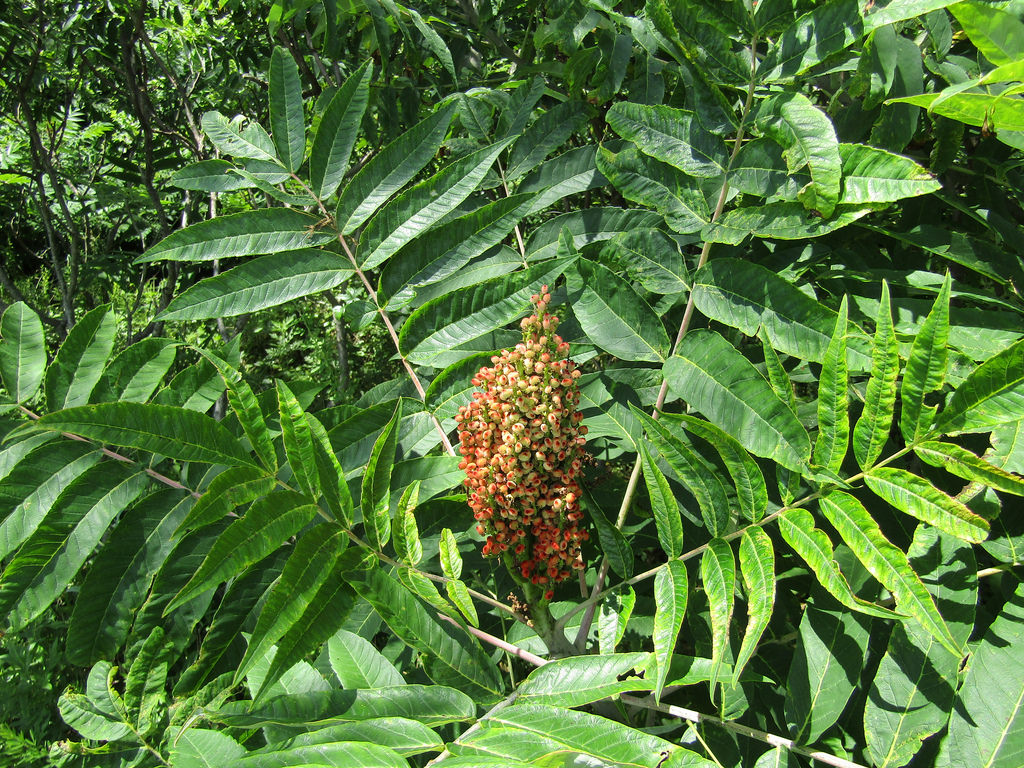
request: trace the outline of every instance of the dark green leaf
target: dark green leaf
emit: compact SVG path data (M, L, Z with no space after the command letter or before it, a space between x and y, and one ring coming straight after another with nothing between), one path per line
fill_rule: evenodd
M732 618L735 594L735 560L730 544L721 538L714 538L708 544L702 555L701 562L701 578L709 605L712 636L712 668L710 680L712 699L721 668L728 652L729 642L729 630Z
M302 164L305 150L305 127L302 92L302 85L296 63L284 48L277 46L272 51L269 73L269 95L271 131L281 159L288 171L296 172Z
M54 411L83 405L89 402L91 393L100 379L113 347L116 328L115 318L109 314L110 305L103 305L89 312L71 329L46 372L44 385L48 409Z
M390 513L390 486L399 434L398 425L402 416L402 403L400 399L393 415L375 442L363 476L360 502L365 532L370 545L379 551L383 550L391 536Z
M879 456L890 434L896 395L896 382L899 372L899 360L898 349L891 316L888 284L883 281L873 345L871 375L867 385L863 412L854 429L853 444L856 459L862 469L871 466Z
M864 479L870 489L893 506L958 538L974 543L984 540L989 533L989 522L969 510L964 504L936 488L925 479L897 467L876 467L868 471Z
M848 330L848 319L847 300L844 295L833 336L826 351L819 383L817 412L819 431L814 445L813 460L815 464L835 473L840 471L848 448L849 440L848 388L849 384L846 337Z
M12 303L4 312L0 324L0 376L11 398L18 402L23 402L34 395L42 382L46 363L46 355L42 324L38 316L23 302Z
M1020 340L983 363L954 391L936 424L936 432L943 433L986 431L1018 419L1024 411L1024 340Z
M670 663L685 613L688 600L688 581L685 564L673 558L655 576L654 594L656 609L652 634L654 650L655 684L654 690L655 698L659 700L667 679Z
M640 442L639 447L643 465L643 474L656 524L659 542L663 550L669 558L675 558L682 554L683 538L682 522L678 504L667 479L657 467L644 442Z
M903 436L908 444L914 443L930 431L936 408L925 404L927 394L940 389L945 379L947 360L947 345L949 330L949 301L951 286L951 278L948 273L931 311L916 336L908 358L900 392L902 405L900 425Z
M288 208L276 207L257 209L216 218L198 223L173 233L146 251L136 262L148 262L161 260L184 261L211 261L217 259L286 252L321 245L335 239L336 233L331 230L320 230L321 220L315 216Z
M325 200L334 194L345 174L351 153L369 98L369 86L372 70L367 62L353 72L332 98L322 116L314 138L310 156L310 181L314 193L320 200Z
M624 102L613 104L606 117L612 128L623 137L633 142L644 153L673 166L689 175L700 177L716 177L724 175L727 162L727 154L725 145L721 138L705 130L693 112L662 105L649 106Z

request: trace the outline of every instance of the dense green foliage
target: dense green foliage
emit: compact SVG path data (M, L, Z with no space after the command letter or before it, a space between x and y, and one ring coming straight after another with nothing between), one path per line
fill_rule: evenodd
M1019 766L1024 749L1021 553L1024 542L1024 240L1024 6L1020 2L716 0L401 5L394 1L236 3L20 5L0 21L2 248L0 511L0 764L110 766L710 766ZM517 555L481 556L510 481L494 468L518 451L540 484L558 463L540 428L559 402L532 390L522 410L538 421L525 449L501 415L511 389L481 395L493 433L456 436L456 414L471 400L480 367L522 365L512 352L543 285L580 376L562 390L587 427L580 486L547 484L522 495L555 510L582 504L580 576L541 585ZM458 445L480 456L467 497Z

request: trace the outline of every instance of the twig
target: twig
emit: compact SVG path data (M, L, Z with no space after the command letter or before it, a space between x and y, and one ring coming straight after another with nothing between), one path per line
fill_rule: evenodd
M148 467L144 467L142 471L157 481L174 489L185 491L197 499L201 497L202 493L190 489L186 486ZM99 451L104 455L110 458L127 464L140 465L137 461L100 445ZM95 441L70 432L60 432L62 436L68 439L94 444ZM34 420L38 420L40 416L23 406L19 406L19 410Z
M866 768L866 766L826 753L797 745L790 739L737 723L681 707L657 703L652 700L639 698L628 694L621 694L620 699L625 703L648 709L659 711L695 724L710 723L742 735L755 739L773 746L787 749L795 753L838 768Z
M751 76L732 151L724 169L722 183L716 205L710 220L711 224L715 223L722 214L729 190L729 175L745 136L746 123L752 106L756 80L757 58L756 50L758 39L755 34L750 43L751 63ZM615 525L621 530L636 490L643 462L638 454L622 501ZM672 350L673 356L689 328L694 308L694 295L691 289ZM574 644L578 650L583 651L596 610L596 602L591 604L581 622ZM609 563L606 556L602 561L592 594L600 594L609 570ZM652 415L653 419L658 419L667 396L668 383L666 378L661 385ZM712 244L710 240L704 240L695 272L707 263Z
M441 613L437 613L439 618L457 627L465 629L468 633L489 644L519 658L537 667L547 664L547 660L497 637L470 625L463 626L450 617Z

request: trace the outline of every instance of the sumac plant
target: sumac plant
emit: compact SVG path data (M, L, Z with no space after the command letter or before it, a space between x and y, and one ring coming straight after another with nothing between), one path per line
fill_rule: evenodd
M220 157L178 170L173 182L242 210L176 230L139 259L174 266L191 282L157 317L165 332L114 352L118 320L106 304L83 314L50 358L39 317L13 302L0 320L0 362L6 410L0 465L0 613L9 636L50 615L66 621L66 659L89 672L59 699L60 716L78 735L54 748L55 759L93 766L649 766L1018 766L1024 746L1024 592L1016 571L1024 542L1024 341L1022 335L1020 66L1024 26L1016 3L650 0L644 5L563 2L534 28L521 7L480 18L374 2L365 25L328 3L277 10L275 25L298 24L310 50L275 48L269 58L269 124L208 111L201 124ZM264 388L248 379L237 336L219 348L195 349L176 339L182 324L224 321L337 288L352 280L393 344L403 375L342 406L317 398L324 383L281 378ZM391 57L398 47L436 75L416 122L387 143L374 126L392 107ZM517 52L500 37L521 23L525 42ZM342 61L343 52L370 49L368 61Z

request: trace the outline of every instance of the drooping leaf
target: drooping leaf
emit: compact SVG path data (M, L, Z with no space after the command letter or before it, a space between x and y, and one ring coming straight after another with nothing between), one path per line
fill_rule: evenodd
M527 243L527 261L534 262L559 256L560 239L567 228L571 236L573 247L581 249L592 243L607 240L632 229L659 227L663 218L654 212L633 208L624 209L611 206L602 206L562 214L546 221L534 230Z
M661 420L667 423L676 422L687 431L708 442L716 448L733 481L741 511L748 520L755 522L762 518L768 504L767 487L762 473L756 462L734 437L710 422L685 414L662 414Z
M410 565L414 566L419 563L423 556L423 547L419 534L415 513L418 503L421 484L420 480L415 480L404 491L399 501L392 528L394 545L399 558Z
M125 680L124 705L136 731L145 738L158 724L161 706L164 702L170 647L166 644L164 630L156 626L152 631L133 660Z
M4 515L0 524L0 560L5 560L37 529L65 489L72 481L99 461L102 454L92 446L76 441L61 441L55 445L41 444L27 454L0 483L0 500L2 498Z
M310 180L314 194L321 200L325 200L333 195L345 174L351 153L369 98L369 84L372 71L367 61L354 71L333 96L322 116L313 141L310 157Z
M645 443L641 442L639 446L643 465L643 474L655 520L660 545L669 558L674 558L682 554L683 538L682 522L679 507L668 481L656 465Z
M204 415L190 410L163 405L123 402L81 406L48 414L40 418L36 423L40 428L62 432L69 432L91 439L115 445L145 450L182 460L239 466L253 465L252 459L226 427Z
M900 423L901 431L908 445L917 442L919 438L928 433L937 408L925 404L925 399L928 394L940 388L945 380L947 360L947 345L949 330L949 299L951 287L951 278L948 273L931 311L919 330L908 357L901 388L902 409Z
M800 508L787 509L778 519L780 531L784 539L810 567L820 585L843 605L855 611L883 618L897 618L898 614L857 597L839 568L835 558L831 542L826 534L814 526L814 519L808 511Z
M357 256L360 266L366 270L379 266L405 245L455 208L474 191L499 155L509 145L510 139L484 148L462 158L447 166L427 180L403 193L380 211L368 224L361 234Z
M482 701L493 701L502 688L500 674L492 660L469 635L461 629L435 619L422 602L400 583L378 567L367 567L370 561L361 558L353 548L342 555L352 568L346 573L349 581L359 594L373 606L396 635L430 659L425 670L432 679L440 685L452 685ZM475 713L475 705L470 711Z
M89 402L91 393L100 379L113 347L117 321L109 313L110 305L103 305L87 313L72 327L46 372L44 384L47 406L52 411L84 405Z
M278 491L265 496L252 505L244 516L236 520L219 536L199 567L166 608L165 614L238 573L272 553L286 540L311 521L316 513L316 507L303 495L288 491Z
M605 185L608 181L597 169L595 160L597 147L592 145L585 146L570 150L543 163L534 171L522 180L517 189L518 194L531 194L530 213L535 213L546 208L566 196Z
M857 461L862 469L870 466L879 457L891 430L896 394L896 381L899 371L899 360L898 349L891 316L888 284L883 279L882 290L873 345L871 375L867 385L863 411L854 429L853 446Z
M583 487L584 506L588 517L593 523L601 550L607 558L612 571L624 579L632 576L634 564L634 557L632 548L628 540L621 531L608 520L601 508L587 489Z
M662 424L631 405L634 414L643 424L649 440L654 444L679 481L683 483L696 499L705 525L713 537L725 532L729 518L729 507L724 485L716 474L708 472L707 466L689 446L683 433L673 431L672 425Z
M302 91L302 85L297 65L289 53L282 47L276 45L272 52L269 71L269 89L270 121L273 138L282 162L289 171L296 172L302 164L305 150L305 126Z
M237 507L251 502L271 492L276 484L275 478L252 466L229 467L213 479L174 533L177 538L185 531L215 523L225 518Z
M655 576L654 594L656 607L652 637L654 647L655 697L659 700L667 679L670 663L685 613L688 600L688 582L685 564L673 558Z
M937 421L935 431L943 434L948 433L986 431L1018 419L1024 408L1024 338L987 360L970 374L953 393Z
M724 175L727 161L726 147L722 139L703 128L697 115L689 111L661 105L650 106L618 101L608 112L606 118L610 126L620 135L631 141L645 154L667 163L692 176L713 178Z
M800 191L799 198L804 207L826 218L831 217L839 200L842 171L842 163L834 127L828 116L800 92L791 92L773 96L762 102L755 120L759 130L782 146L784 158L791 173L807 166L812 181Z
M367 163L341 192L335 216L338 230L347 235L352 233L424 167L438 150L446 134L456 106L452 103L434 113L394 140Z
M706 330L697 330L684 336L674 353L665 364L665 376L671 390L721 429L735 437L741 445L755 455L770 458L789 469L800 471L810 457L810 441L806 432L793 413L774 393L768 383L747 359L719 334Z
M959 658L962 652L926 589L908 561L907 556L884 537L876 522L855 498L841 491L833 491L819 500L821 510L872 575L894 595L898 609L907 613L913 618L953 655Z
M974 543L984 540L988 536L989 522L972 512L961 502L939 490L924 478L897 467L876 467L868 471L864 479L869 488L896 508L963 540Z
M46 362L46 356L42 324L37 314L22 302L14 302L4 311L0 324L0 376L10 397L20 403L32 397L42 384Z
M715 538L710 541L701 558L701 577L710 608L712 639L712 668L710 682L712 698L728 648L729 628L731 623L735 594L735 561L730 544L721 538Z
M568 275L567 289L573 313L593 343L623 360L658 362L664 361L670 350L670 339L657 315L626 281L600 264L581 258L574 263Z
M400 333L400 348L411 362L428 363L442 353L511 323L527 313L530 307L530 298L543 284L552 285L571 262L571 258L542 263L520 272L500 277L457 291L427 302L412 314L403 326Z
M158 318L164 320L198 320L219 317L231 317L273 307L294 299L332 289L344 283L354 271L348 259L330 251L318 249L305 249L292 252L277 253L252 260L191 286L174 298Z
M767 627L774 607L776 582L774 549L770 538L763 528L752 527L743 532L739 550L739 564L747 601L747 623L742 642L734 663L732 681L735 688L743 670L756 651L762 635Z
M271 473L277 470L277 457L264 416L258 401L249 384L236 369L224 360L210 352L199 350L200 354L217 368L225 384L229 403L260 461Z
M275 207L258 209L219 217L198 223L173 233L146 251L136 262L142 263L161 260L184 261L201 261L285 252L315 247L335 239L336 233L328 229L318 229L323 224L318 217L289 208Z
M623 273L640 284L645 290L662 295L680 294L689 290L689 279L678 243L664 231L657 229L643 229L624 232L609 240L600 252L600 262L612 269Z
M340 569L335 566L328 571L324 580L316 589L298 617L277 641L277 652L253 700L258 702L271 690L271 686L286 672L306 656L316 650L340 628L354 605L356 598L354 591L346 582Z
M833 336L827 349L819 382L817 411L819 430L814 446L813 462L837 474L840 470L848 448L849 440L848 388L849 384L846 339L848 324L847 300L844 295Z

